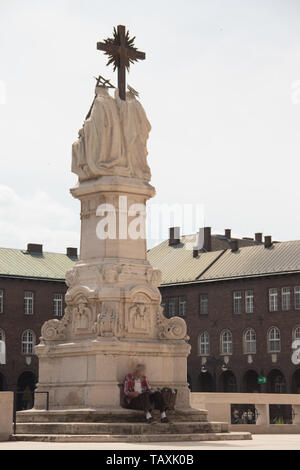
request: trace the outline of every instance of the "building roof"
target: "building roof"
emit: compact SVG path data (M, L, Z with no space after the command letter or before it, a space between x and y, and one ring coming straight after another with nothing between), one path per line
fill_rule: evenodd
M73 267L78 258L70 257L65 254L45 252L41 253L29 253L25 250L12 249L4 248L0 248L0 276L11 277L34 278L49 280L64 281L66 272Z
M169 246L168 240L165 241L148 251L147 258L153 267L162 271L163 282L164 284L185 282L189 281L193 281L217 259L223 251L213 251L205 253L201 253L197 258L193 258L193 247L196 242L196 235L192 235L181 237L181 243L173 246Z
M265 248L264 244L258 244L246 247L241 247L235 252L228 248L223 250L200 253L196 259L193 256L192 246L194 246L195 238L190 237L181 237L179 245L169 246L168 240L162 243L148 251L148 259L154 268L161 270L162 274L162 285L198 282L205 282L223 280L228 280L236 278L265 276L292 273L300 273L300 241L278 242L273 243L270 248Z

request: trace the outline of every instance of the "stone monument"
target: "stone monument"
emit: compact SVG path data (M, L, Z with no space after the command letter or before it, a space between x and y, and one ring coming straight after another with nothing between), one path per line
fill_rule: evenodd
M80 259L66 275L67 289L65 314L62 319L52 319L43 325L39 344L35 349L39 362L39 382L35 393L34 409L18 412L13 439L27 441L96 442L145 442L250 439L250 433L228 433L228 423L209 423L206 410L191 409L190 404L190 393L187 383L187 357L190 351L185 320L179 317L168 319L163 315L159 288L161 274L151 266L146 257L145 222L147 200L155 195L155 190L149 183L151 176L147 160L147 141L151 126L135 91L130 86L127 94L125 84L125 68L136 59L145 59L145 54L136 50L124 27L120 25L113 38L98 44L98 49L106 51L118 71L118 88L111 97L109 91L114 86L100 76L97 81L94 100L77 140L73 145L72 170L78 177L78 183L70 192L81 203L81 236ZM146 363L149 380L154 387L168 386L178 390L176 409L168 412L171 416L171 423L146 424L143 411L121 408L121 384L126 373L132 370L137 363ZM49 394L49 408L45 407L45 393Z
M155 195L155 189L150 184L151 175L147 160L147 141L151 127L137 93L131 87L125 93L125 68L135 60L146 58L144 54L136 50L124 27L120 25L113 38L98 44L98 49L106 51L119 73L119 85L111 97L110 90L113 86L101 77L97 81L94 100L77 140L73 145L72 160L72 171L78 175L78 184L71 189L71 195L81 201L81 232L80 259L66 275L67 290L65 314L61 320L55 319L46 322L42 328L40 344L34 349L39 358L39 380L37 391L49 391L51 409L95 409L120 407L120 385L125 375L138 363L146 363L149 378L154 387L170 386L178 390L177 406L183 409L189 408L189 391L187 383L187 357L190 351L185 320L179 317L166 318L163 314L159 289L161 274L150 265L146 256L145 221L147 200ZM42 398L36 395L36 408Z

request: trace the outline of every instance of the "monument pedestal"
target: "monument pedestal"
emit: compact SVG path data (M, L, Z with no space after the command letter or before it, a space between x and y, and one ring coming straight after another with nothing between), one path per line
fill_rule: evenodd
M120 387L126 374L138 363L145 363L148 375L151 379L151 384L154 388L168 386L178 389L177 406L182 409L189 408L189 391L186 380L187 375L186 364L186 359L190 349L188 344L175 341L165 342L158 340L141 341L111 338L97 338L93 340L85 340L50 346L45 349L38 349L40 369L39 383L37 391L48 391L49 395L51 410L60 409L97 409L104 408L113 409L120 408L121 401L120 392ZM41 394L35 394L35 409L45 409L45 396Z
M187 383L187 357L190 352L185 321L180 317L165 318L160 305L161 298L158 286L161 281L161 274L150 265L146 258L145 221L145 202L156 192L149 183L133 178L106 175L89 181L83 181L71 190L72 195L81 200L81 242L80 259L71 271L66 274L66 281L69 287L66 296L67 307L63 318L48 321L43 325L41 343L34 349L39 358L39 380L37 391L49 391L51 409L120 407L120 385L127 373L132 372L138 363L144 363L147 368L147 374L152 385L173 387L178 390L177 405L183 408L189 407L189 391ZM43 396L37 393L35 405L37 409L43 401Z

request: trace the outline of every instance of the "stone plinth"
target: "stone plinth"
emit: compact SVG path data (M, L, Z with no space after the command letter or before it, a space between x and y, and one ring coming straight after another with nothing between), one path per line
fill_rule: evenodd
M145 202L156 193L153 187L146 181L114 175L106 175L92 180L80 182L70 193L81 201L81 242L80 259L65 278L69 288L66 295L67 306L64 317L60 320L50 320L43 325L41 343L34 349L39 358L39 382L37 391L50 391L50 405L51 409L116 407L120 406L120 392L119 385L138 362L147 365L147 374L153 386L170 386L178 390L177 405L184 408L189 407L189 391L187 383L187 357L190 352L185 321L180 317L165 318L160 305L161 298L158 286L161 281L161 274L150 265L146 258L145 221ZM44 406L45 396L37 394L35 404L37 408Z
M186 381L186 359L190 349L188 344L177 341L134 341L126 339L113 339L100 337L93 340L86 340L51 346L46 349L39 348L40 371L38 391L50 391L50 409L85 408L120 407L120 386L128 370L132 370L134 364L141 362L146 364L152 386L156 387L171 386L178 390L177 405L182 408L189 408L189 391ZM45 408L45 396L36 394L35 407Z

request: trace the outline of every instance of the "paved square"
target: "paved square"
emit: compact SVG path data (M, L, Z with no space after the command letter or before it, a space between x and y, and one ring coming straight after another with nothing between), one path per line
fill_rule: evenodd
M202 443L192 442L173 443L157 444L153 443L148 445L142 444L90 443L67 443L23 442L0 442L0 451L3 450L110 450L114 451L121 450L172 450L227 450L300 450L300 435L296 434L286 434L282 435L253 435L253 440L239 441L200 442Z

